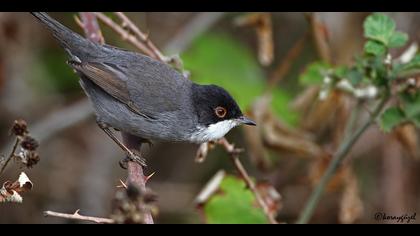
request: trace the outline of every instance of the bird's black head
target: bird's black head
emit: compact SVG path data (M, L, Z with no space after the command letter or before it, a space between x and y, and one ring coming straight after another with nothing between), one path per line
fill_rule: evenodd
M223 137L230 129L240 124L255 125L255 122L245 117L242 113L239 107L235 101L226 90L218 86L212 85L200 85L194 84L192 88L192 94L193 102L198 118L199 125L207 128L202 132L205 132L208 140L207 141Z

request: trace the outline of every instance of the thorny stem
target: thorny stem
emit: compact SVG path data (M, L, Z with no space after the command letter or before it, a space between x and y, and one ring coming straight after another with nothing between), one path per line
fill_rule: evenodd
M14 144L11 152L7 159L1 168L0 172L0 176L2 175L6 167L10 161L15 155L15 152L20 141L18 137L17 137Z
M132 184L140 189L140 190L145 191L147 178L144 174L143 167L139 163L135 162L129 161L127 171L128 171L127 184ZM137 150L139 153L141 149L141 144L142 142L141 138L126 133L122 133L123 141L127 148L131 150ZM140 206L144 215L144 224L153 224L154 222L151 212L143 206Z
M51 216L61 218L76 220L88 221L101 224L111 224L115 223L115 221L111 219L107 218L96 217L80 215L78 212L80 211L78 209L76 212L72 214L62 213L51 211L44 211L44 216L46 217Z
M242 150L234 147L234 145L229 143L225 138L221 138L218 143L224 147L227 152L228 152L233 163L236 169L237 169L247 186L251 191L254 195L257 201L258 205L262 208L264 213L271 224L276 224L278 223L275 218L273 214L271 213L267 204L260 194L255 184L243 166L239 159L239 154Z
M131 183L137 186L143 190L147 187L145 185L146 183L146 179L144 175L143 168L137 163L133 162L129 162L127 172L128 177L127 178L127 182ZM98 42L99 37L94 37L90 38L91 36L102 35L99 27L96 21L96 16L103 13L82 13L82 20L95 21L93 22L82 22L84 27L85 33L87 37L96 42L101 43L101 41ZM139 138L133 136L122 132L123 139L124 143L130 150L134 150L140 153L141 147L141 143ZM152 224L154 223L151 212L145 209L144 218L144 223L148 224Z
M372 114L366 122L350 136L343 141L340 146L338 150L335 154L327 169L321 179L319 183L310 196L297 222L299 224L304 224L308 222L313 214L316 207L325 188L327 184L338 168L352 147L355 143L367 129L371 124L373 124L380 114L387 102L390 96L389 93L384 95Z

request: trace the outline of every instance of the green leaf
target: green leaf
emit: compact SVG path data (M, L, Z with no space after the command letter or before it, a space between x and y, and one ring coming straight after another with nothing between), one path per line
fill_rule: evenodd
M379 55L384 55L386 51L386 47L382 44L376 41L369 40L365 43L364 47L364 51L368 54L371 54L376 56Z
M385 132L390 132L394 127L403 122L406 121L406 118L403 111L399 108L395 107L391 107L389 108L383 112L380 118L380 125L381 129Z
M299 77L299 82L303 85L319 85L323 84L323 81L326 73L328 69L332 69L330 65L324 62L318 62L311 63Z
M334 69L334 73L338 78L342 78L346 77L347 74L349 70L346 66L339 66L335 68Z
M372 58L368 58L370 59L365 61L368 63L367 69L368 68L370 72L368 76L372 79L373 83L378 86L383 86L389 83L389 79L386 66L383 62L383 60L384 60L382 56L376 56Z
M385 15L380 13L375 13L369 16L368 16L364 22L364 34L366 38L378 41L386 46L388 46L391 38L394 33L396 27L395 23L392 19Z
M400 32L394 32L391 37L390 37L388 46L391 48L396 48L404 46L407 43L408 39L408 35L406 33Z
M411 119L412 118L420 116L420 93L413 94L405 93L401 93L399 97L403 104L403 106L402 107L407 118Z
M355 68L349 69L346 75L346 77L350 82L351 84L355 86L359 84L363 79L363 74Z
M220 191L210 198L204 207L204 211L207 223L219 224L223 223L224 224L259 224L268 223L266 217L261 208L257 207L255 198L251 191L247 189L245 183L239 178L231 176L225 176L220 186Z

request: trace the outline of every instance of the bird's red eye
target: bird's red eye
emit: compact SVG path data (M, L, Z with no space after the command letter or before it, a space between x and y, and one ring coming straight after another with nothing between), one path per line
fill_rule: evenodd
M220 106L216 108L215 109L215 114L220 118L224 118L226 116L227 112L227 111L224 107L220 107Z

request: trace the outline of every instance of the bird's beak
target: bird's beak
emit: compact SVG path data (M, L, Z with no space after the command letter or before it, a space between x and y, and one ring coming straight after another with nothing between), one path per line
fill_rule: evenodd
M240 116L242 117L238 118L238 121L242 124L256 126L256 123L252 120L244 116Z

